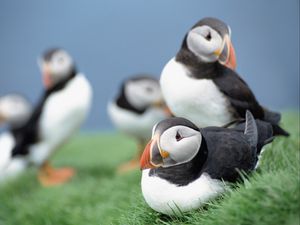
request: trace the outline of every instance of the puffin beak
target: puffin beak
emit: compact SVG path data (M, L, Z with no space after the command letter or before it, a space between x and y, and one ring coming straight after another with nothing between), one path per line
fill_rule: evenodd
M42 67L43 77L43 83L46 88L47 89L48 89L52 86L51 73L50 66L46 63L44 63Z
M6 120L5 116L1 113L0 114L0 125L4 123Z
M158 145L159 141L159 136L157 135L155 135L149 142L146 146L142 155L140 162L140 169L142 170L147 169L151 169L161 167L163 164L163 158L168 157L169 154L165 151L163 151L164 156L163 154L162 156L160 149Z
M165 105L163 101L161 100L159 100L153 103L152 104L153 107L161 108Z
M153 107L160 108L163 110L166 115L166 116L170 117L174 115L172 113L171 111L164 101L161 100L161 101L154 102L152 105Z
M229 36L227 35L225 35L224 40L224 44L222 48L215 51L214 54L219 58L218 60L220 63L233 70L235 70L237 65L236 64L236 60L235 51L232 43Z
M141 170L153 168L157 168L151 163L151 154L153 142L153 140L151 140L146 146L140 160L140 168Z

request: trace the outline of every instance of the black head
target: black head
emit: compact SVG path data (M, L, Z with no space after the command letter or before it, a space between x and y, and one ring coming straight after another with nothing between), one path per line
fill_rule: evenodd
M233 46L231 42L231 30L227 24L220 20L215 18L208 17L203 19L198 22L189 30L184 39L180 51L177 55L176 59L180 61L191 60L194 62L207 63L211 63L218 62L232 69L236 69L236 65L235 52ZM188 58L194 58L193 60Z
M43 75L43 79L45 87L48 89L54 86L58 83L66 80L73 76L76 72L75 66L72 58L69 54L69 53L64 50L60 48L53 48L48 50L44 53L39 61L39 65Z
M167 119L160 122L153 128L153 132L151 141L147 145L142 156L141 161L141 169L160 167L170 167L185 163L192 160L197 154L201 146L202 140L202 136L198 128L193 123L188 120L181 118L174 117L174 118Z
M119 94L116 101L119 106L134 111L143 113L147 108L152 107L161 107L163 104L163 99L160 87L158 80L151 76L146 75L142 74L142 75L133 76L123 81Z

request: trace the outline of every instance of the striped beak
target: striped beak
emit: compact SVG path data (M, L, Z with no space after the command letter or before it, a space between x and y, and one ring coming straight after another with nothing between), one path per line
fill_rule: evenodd
M235 70L237 65L236 63L236 59L235 52L234 48L229 36L227 35L225 35L224 39L224 43L222 48L214 52L215 55L218 56L219 59L218 60L221 64L233 70Z
M43 79L43 83L47 90L48 89L52 86L52 84L51 73L50 66L46 63L44 63L42 67Z
M169 153L160 149L159 144L159 135L155 135L149 142L146 146L141 158L140 163L140 168L141 170L155 168L161 167L163 164L163 159L168 157L169 155Z

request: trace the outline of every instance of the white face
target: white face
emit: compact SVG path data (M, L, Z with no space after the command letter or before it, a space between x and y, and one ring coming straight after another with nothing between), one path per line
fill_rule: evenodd
M162 167L168 167L180 164L185 163L193 159L196 155L201 147L202 137L200 132L185 126L175 126L170 128L163 132L163 133L160 137L159 146L160 150L168 152L168 157L164 158Z
M11 94L0 98L0 115L3 119L6 122L12 125L20 125L24 122L30 117L32 108L28 101L22 97L18 95Z
M69 75L73 68L73 61L71 57L66 51L62 50L57 50L59 51L54 52L50 60L48 61L43 61L39 63L42 71L42 73L47 73L53 83L57 83L65 78Z
M225 43L222 38L220 34L209 26L203 25L204 26L197 27L188 32L187 39L187 43L188 49L192 52L204 62L213 62L217 61L219 56L221 52L224 47Z
M126 97L130 103L134 106L139 109L142 109L151 105L162 102L162 95L160 87L158 82L154 80L138 80L136 81L130 81L125 84L125 93Z

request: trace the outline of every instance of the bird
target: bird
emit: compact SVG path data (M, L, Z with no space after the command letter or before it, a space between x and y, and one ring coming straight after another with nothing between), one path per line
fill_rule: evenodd
M140 156L147 142L151 136L151 132L153 125L160 121L169 117L170 113L166 107L164 102L162 96L158 80L153 77L153 76L145 74L138 74L127 78L123 81L116 97L108 103L107 110L109 116L112 122L118 130L131 137L137 141L138 145L137 150L138 148L137 155L131 160L123 164L118 168L118 172L123 173L139 167L139 162Z
M254 117L272 123L275 135L281 135L288 136L289 134L279 126L281 117L280 113L274 112L261 105L257 100L250 88L235 70L236 66L236 60L235 51L231 39L231 30L229 26L222 21L216 18L207 17L199 21L189 30L185 36L180 49L176 55L164 67L161 73L160 82L161 87L164 98L169 108L174 115L180 117L184 117L190 120L199 127L216 126L222 126L233 121L238 121L244 119L246 110L250 110Z
M250 111L246 111L246 121L243 125L243 130L241 127L235 128L209 127L203 128L199 128L193 123L185 118L177 117L169 118L160 122L153 127L152 138L146 146L140 161L140 166L142 170L141 188L143 196L147 204L154 210L161 213L169 215L178 214L196 209L200 207L208 201L215 198L225 191L226 187L226 182L236 182L240 180L240 170L249 173L255 169L258 162L258 157L262 147L273 140L273 132L272 125L266 121L255 120Z
M61 48L52 48L45 51L45 52L39 60L39 64L43 79L44 89L39 101L35 106L31 115L27 122L17 130L19 136L15 145L12 151L12 158L26 158L27 162L36 166L39 168L38 175L39 182L44 186L52 186L64 183L71 179L75 171L71 168L54 169L49 163L49 159L79 128L87 116L91 106L92 96L92 88L89 82L85 76L77 71L74 61L70 54L65 50Z
M10 125L8 126L13 127L18 127L24 124L28 119L31 114L32 109L32 105L31 104L28 100L27 98L20 94L14 93L10 93L12 94L7 94L3 96L0 96L0 125L5 123Z
M6 178L16 175L16 171L23 171L27 166L26 160L20 159L12 159L11 155L13 147L17 141L18 136L16 131L22 126L24 125L29 118L32 112L32 104L22 95L14 93L10 93L0 97L0 125L8 125L0 135L0 182Z

